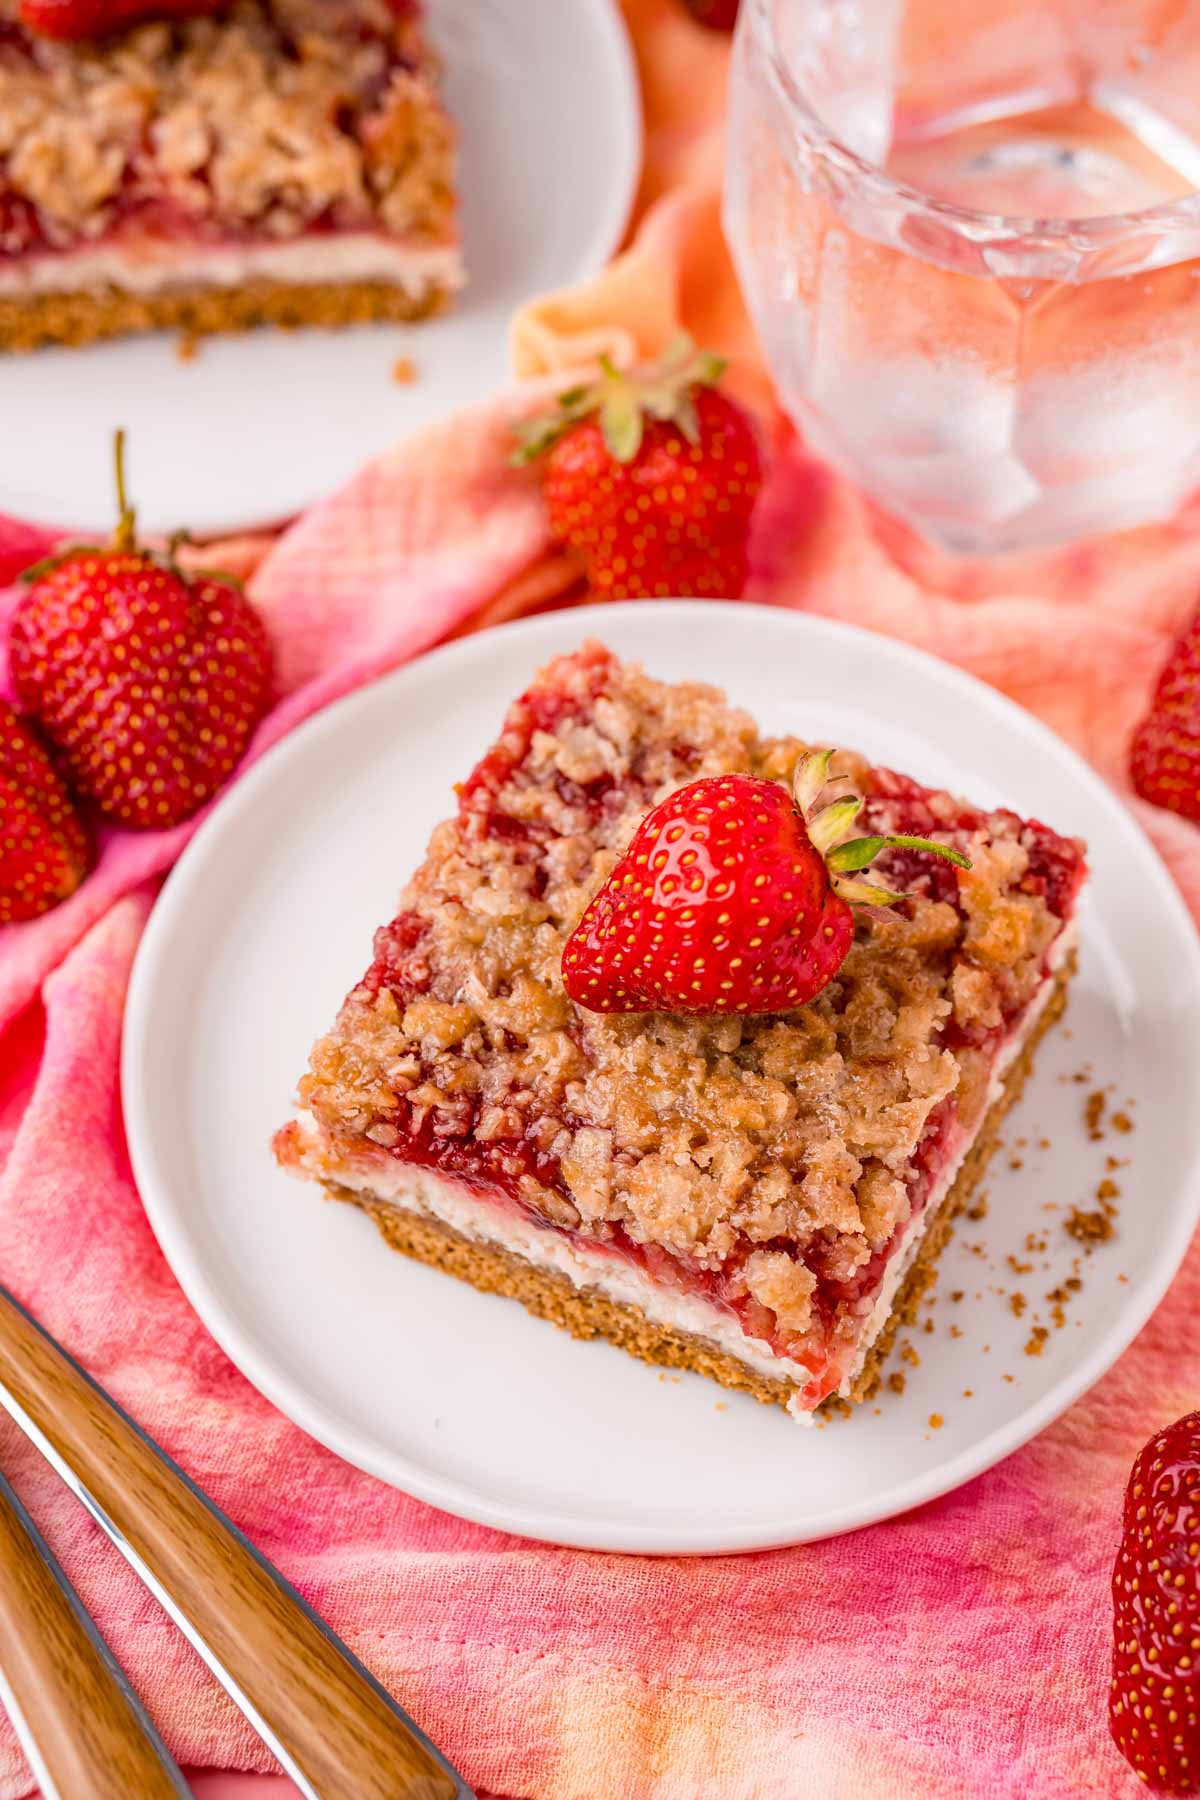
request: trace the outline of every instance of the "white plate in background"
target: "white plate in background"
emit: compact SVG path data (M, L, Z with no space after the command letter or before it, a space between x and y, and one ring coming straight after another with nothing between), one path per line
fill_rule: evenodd
M126 1018L123 1075L126 1125L139 1188L160 1243L194 1307L241 1370L297 1423L347 1459L442 1509L520 1534L599 1549L674 1553L743 1550L818 1538L878 1520L956 1487L1025 1442L1103 1374L1144 1323L1182 1260L1200 1209L1200 1120L1193 1089L1200 1058L1200 948L1178 893L1139 826L1093 772L1037 720L962 672L893 641L815 617L743 604L640 602L556 613L467 638L427 656L328 709L283 741L237 784L185 851L154 910L137 959ZM1093 877L1081 908L1082 950L1067 1023L1048 1037L1006 1139L1027 1138L1019 1158L993 1158L988 1220L961 1223L941 1262L939 1301L904 1390L813 1430L696 1376L667 1377L601 1342L579 1343L503 1298L490 1297L389 1251L368 1218L279 1172L268 1152L312 1043L369 962L372 928L385 921L452 794L537 666L594 635L664 679L710 679L771 730L839 741L987 805L1006 803L1089 840ZM1084 1284L1038 1358L1022 1353L1041 1294L1066 1276L1079 1249L1061 1228L1069 1205L1088 1202L1114 1144L1125 1156L1118 1235L1088 1259ZM1084 1088L1068 1078L1085 1062L1135 1108L1136 1132L1097 1145L1082 1126ZM1031 1231L1049 1238L1035 1271L1015 1282L1030 1294L1030 1314L1015 1318L1002 1291Z
M0 356L0 407L10 452L0 461L0 513L105 532L114 522L110 445L115 426L128 428L130 477L143 531L164 532L186 525L201 537L284 520L337 487L363 462L415 427L486 397L507 379L507 332L513 311L533 295L584 279L602 267L621 239L641 168L640 100L629 39L614 0L425 0L429 36L445 65L445 98L461 135L460 194L468 284L448 314L413 326L379 325L338 332L260 332L203 340L194 361L180 361L176 333L128 339L83 349L49 348L30 355ZM401 355L412 359L418 375L409 386L394 381L392 367Z

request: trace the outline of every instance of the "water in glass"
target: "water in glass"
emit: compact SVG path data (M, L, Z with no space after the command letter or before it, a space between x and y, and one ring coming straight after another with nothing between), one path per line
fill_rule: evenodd
M985 554L1071 538L1168 516L1200 478L1200 5L1190 0L800 0L743 0L733 75L725 221L741 280L785 404L812 441L884 505L951 550Z

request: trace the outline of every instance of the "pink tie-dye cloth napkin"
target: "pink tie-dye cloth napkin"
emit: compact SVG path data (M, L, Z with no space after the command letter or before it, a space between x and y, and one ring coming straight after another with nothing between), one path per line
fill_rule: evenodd
M124 984L158 877L179 851L185 831L152 838L113 833L86 888L46 920L0 934L3 1083L0 1104L0 1274L282 1567L481 1788L534 1800L679 1800L708 1795L769 1799L1130 1793L1133 1779L1109 1746L1104 1726L1107 1583L1123 1476L1135 1447L1156 1425L1193 1405L1200 1380L1200 1261L1190 1261L1153 1323L1104 1383L1034 1444L956 1494L905 1518L825 1545L738 1559L655 1561L558 1551L519 1542L438 1514L339 1462L290 1425L235 1372L188 1307L156 1248L132 1184L121 1131L117 1062ZM1200 535L1179 527L1137 547L1120 542L1040 568L1038 589L954 597L915 580L880 540L864 505L785 437L778 449L756 539L754 596L852 618L939 649L1031 704L1115 776L1123 737L1172 629L1200 584ZM506 403L412 440L294 528L262 562L250 588L275 633L286 696L260 733L256 752L315 706L436 640L541 554L545 529L534 486L502 464ZM38 1458L5 1425L0 1454L181 1758L194 1765L265 1767L264 1752L189 1650ZM1157 815L1155 830L1193 902L1200 899L1197 832ZM27 1787L13 1737L0 1735L0 1797Z
M1141 1792L1105 1732L1108 1584L1122 1487L1133 1451L1156 1426L1194 1405L1200 1384L1200 1257L1194 1252L1154 1320L1102 1384L1032 1444L959 1492L903 1518L829 1543L757 1556L686 1561L610 1557L534 1546L433 1512L320 1450L246 1384L192 1314L157 1249L133 1187L122 1132L116 1065L128 969L158 882L188 833L110 835L88 885L44 921L0 931L0 1274L288 1574L481 1789L522 1800L1018 1800ZM533 377L605 344L624 354L656 348L679 320L735 355L734 381L759 404L774 453L754 545L751 597L854 620L948 656L1041 714L1120 786L1124 743L1169 640L1200 592L1200 519L981 571L936 558L881 521L778 422L718 245L714 187L720 152L702 112L717 105L724 49L696 42L674 0L628 0L648 80L650 159L645 198L672 190L647 216L634 249L597 285L528 310L513 336L517 371ZM314 708L469 623L576 591L548 548L534 479L504 466L505 425L518 396L411 439L311 513L274 545L230 545L274 634L284 697L255 740L256 754ZM265 1752L182 1640L36 1455L3 1423L0 1456L183 1762L196 1767L265 1769ZM1144 807L1140 813L1200 914L1200 831ZM30 1783L11 1731L0 1721L0 1800L24 1794ZM38 532L0 532L0 582L43 547Z

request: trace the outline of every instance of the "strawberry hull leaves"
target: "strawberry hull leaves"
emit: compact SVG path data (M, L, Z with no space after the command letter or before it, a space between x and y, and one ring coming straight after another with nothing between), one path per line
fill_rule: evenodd
M646 419L676 424L690 445L699 443L700 429L693 396L696 388L716 385L726 370L726 361L713 353L693 350L689 340L681 337L659 364L638 372L620 372L606 355L598 359L603 377L595 383L581 384L560 394L555 411L518 422L514 428L519 447L512 460L519 466L536 459L560 441L579 422L595 417L599 422L606 449L614 461L625 463L635 459L643 443Z
M854 904L886 905L901 897L856 876L881 849L898 845L939 855L964 868L971 865L959 852L927 839L874 837L842 841L863 803L851 795L817 808L832 753L823 750L801 760L791 794L777 782L741 775L707 777L679 789L648 814L607 882L591 902L563 950L562 969L567 992L580 1006L599 1012L663 1011L687 1014L756 1014L790 1010L811 1000L837 974L854 938Z

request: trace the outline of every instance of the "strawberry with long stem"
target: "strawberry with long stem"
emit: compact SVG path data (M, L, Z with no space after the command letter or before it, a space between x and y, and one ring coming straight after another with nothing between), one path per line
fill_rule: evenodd
M10 668L22 706L37 719L75 790L93 801L108 818L135 829L178 824L209 799L235 767L270 696L271 652L262 622L234 582L205 572L188 578L175 563L172 550L163 558L139 546L125 487L123 432L114 440L119 523L109 546L74 546L27 573L28 590L12 617L9 642Z
M855 905L888 906L905 897L862 878L862 872L888 847L930 853L968 870L971 862L959 850L934 840L904 835L849 836L864 802L851 794L820 805L833 751L813 750L797 765L791 794L777 782L739 774L703 778L676 791L648 813L608 880L590 903L563 950L562 967L566 991L583 1008L610 1013L656 1010L689 1014L754 1014L790 1010L814 998L836 974L853 942Z

